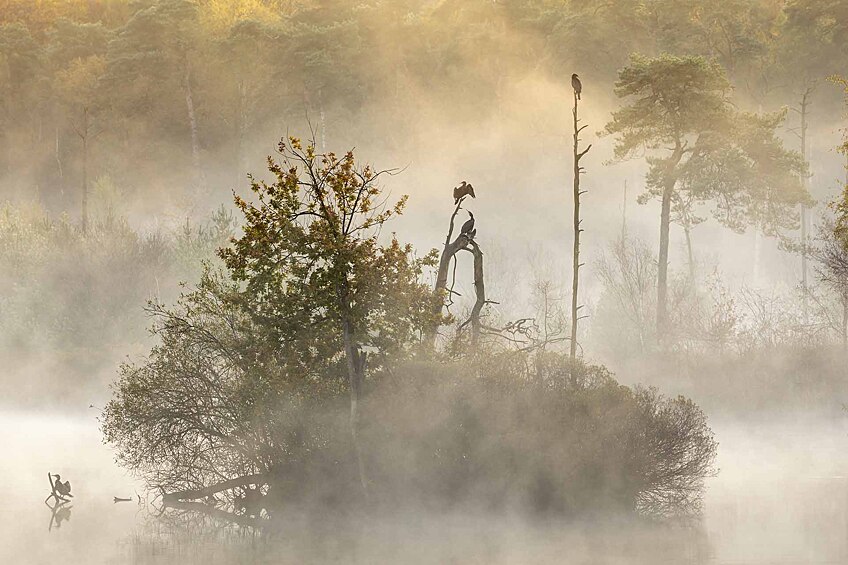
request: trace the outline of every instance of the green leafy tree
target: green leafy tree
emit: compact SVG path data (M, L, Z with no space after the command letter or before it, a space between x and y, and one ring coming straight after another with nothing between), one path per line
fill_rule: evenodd
M243 235L220 253L235 279L246 284L244 297L259 324L269 329L274 343L287 344L299 353L294 357L303 367L321 365L329 369L343 362L350 402L350 428L359 463L360 480L366 489L366 479L357 438L360 399L366 373L366 355L372 359L371 367L377 368L391 356L397 358L417 342L432 316L434 293L419 280L423 268L435 265L435 250L423 258L414 258L410 245L403 245L394 238L387 244L381 244L378 235L386 222L403 212L406 196L389 206L376 181L386 172L358 166L351 151L343 156L316 153L314 142L304 147L298 139L291 138L280 142L281 163L270 159L269 169L276 179L273 183L254 181L251 187L258 202L252 203L237 197L235 202L246 218Z
M760 116L738 112L731 103L729 83L720 65L700 57L678 57L666 54L655 58L633 55L630 64L620 71L615 93L627 103L616 111L605 129L606 133L616 136L615 156L620 159L644 154L650 168L646 177L646 192L640 200L656 198L661 202L660 235L657 284L657 336L662 340L667 320L669 230L672 217L672 205L680 196L680 191L687 191L699 200L717 202L715 216L721 222L737 230L744 230L746 225L757 223L774 232L790 227L790 208L809 199L798 178L806 170L800 156L784 149L774 132L783 119L783 114Z
M33 134L37 129L39 113L46 101L44 54L42 49L25 26L14 23L0 26L0 108L0 135L3 139L3 152L0 156L3 171L21 176L21 170L14 165L18 163L27 163L31 160L26 157L33 151L32 143Z
M69 66L56 74L56 90L60 95L71 125L81 144L81 216L83 233L87 231L89 220L89 205L90 150L93 142L102 132L100 116L104 104L98 91L99 85L105 71L105 62L103 57L94 55L84 59L80 58L74 59Z
M196 83L198 66L204 62L203 53L204 37L200 29L197 4L188 0L155 0L143 2L126 24L116 31L115 37L109 44L107 59L107 71L103 87L110 90L113 109L133 127L125 128L141 133L151 145L144 153L151 153L157 168L172 158L184 156L182 152L173 150L181 145L190 150L192 170L191 182L197 190L206 184L201 159L202 148ZM162 137L176 141L176 144L162 144ZM152 128L157 132L155 138L145 134ZM181 163L173 163L177 168L185 170Z

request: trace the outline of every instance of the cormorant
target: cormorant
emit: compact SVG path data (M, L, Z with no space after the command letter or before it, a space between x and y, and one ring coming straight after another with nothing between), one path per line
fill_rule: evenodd
M54 498L58 502L68 502L67 497L74 497L70 492L71 486L69 481L62 482L60 479L60 475L56 474L51 475L48 471L48 478L51 488L51 492L45 500L45 504L50 498ZM53 479L55 476L55 482Z
M462 181L461 185L453 189L453 194L455 201L455 205L459 203L459 200L465 196L469 195L473 198L477 198L476 197L473 186L465 181Z
M476 233L476 230L474 230L475 220L473 214L469 211L468 211L470 218L462 226L460 231L460 235L464 235L471 239L473 238Z
M572 85L575 92L579 101L581 98L582 88L582 84L577 74L575 72L572 76Z
M59 474L55 474L54 476L56 480L55 483L55 490L62 496L68 496L72 497L74 496L70 493L71 489L71 485L69 481L62 482Z

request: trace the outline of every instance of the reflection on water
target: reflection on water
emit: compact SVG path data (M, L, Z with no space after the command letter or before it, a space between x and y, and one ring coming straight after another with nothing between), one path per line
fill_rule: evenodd
M74 507L68 502L64 502L56 500L52 505L49 502L45 501L45 505L51 510L51 516L48 528L48 531L52 531L53 527L60 528L63 522L70 520L71 514L71 509Z
M820 563L848 562L848 457L845 446L848 439L843 423L797 420L756 424L735 422L714 423L719 449L720 475L708 481L703 519L696 525L629 523L566 524L477 515L430 516L405 514L376 520L346 515L314 517L290 511L271 533L261 534L210 513L199 513L188 508L160 512L156 505L126 494L145 492L133 478L114 464L112 452L101 443L94 416L73 418L8 413L0 417L0 443L5 449L0 465L0 481L7 487L0 519L0 563L204 563L290 563L313 562L362 563ZM43 499L52 490L43 477L49 470L74 479L74 503Z

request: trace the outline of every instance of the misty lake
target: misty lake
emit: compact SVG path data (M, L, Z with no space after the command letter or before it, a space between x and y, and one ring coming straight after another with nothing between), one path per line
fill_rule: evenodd
M556 562L579 563L835 563L848 561L848 427L846 423L798 418L759 423L726 420L712 423L719 446L718 476L708 479L703 517L696 525L571 524L527 523L516 519L473 516L432 519L412 515L358 528L356 534L312 538L310 528L321 530L322 526L307 525L271 551L260 538L235 533L225 539L194 531L189 540L156 517L154 508L137 504L136 493L144 495L144 488L113 462L113 452L101 442L94 408L88 417L71 417L5 412L0 419L0 442L4 447L0 478L6 488L0 520L0 563L265 563L272 554L276 563L324 562L501 563ZM49 492L46 472L57 472L72 482L74 497L70 515L57 526L43 500ZM132 502L113 503L115 497L133 498Z

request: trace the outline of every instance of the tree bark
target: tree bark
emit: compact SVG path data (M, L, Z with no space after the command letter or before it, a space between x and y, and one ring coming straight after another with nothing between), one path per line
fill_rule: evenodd
M802 299L803 317L805 326L809 323L809 313L807 292L808 286L808 279L807 274L808 270L807 227L807 211L806 207L802 202L800 209L801 249L802 288L803 294ZM808 125L807 120L809 103L809 97L812 92L812 86L808 86L802 96L800 107L801 128L800 130L801 154L805 164L809 165L807 153L807 133ZM805 192L809 191L809 172L804 174L802 181Z
M691 234L691 227L688 223L683 225L687 252L687 256L690 282L694 285L696 272L695 271L695 264L692 241Z
M450 241L454 230L456 217L462 205L463 197L456 205L451 217L448 231L440 258L436 281L434 288L434 293L438 296L443 296L448 292L447 285L451 259L462 249L467 246L469 239L464 235L459 235L455 240ZM428 330L427 342L429 343L430 347L434 347L438 332L438 321L434 321L432 326ZM433 308L434 319L438 319L441 315L445 306L445 301L443 299L436 302Z
M365 353L361 352L358 344L355 339L353 325L348 316L343 321L343 338L349 382L350 404L349 422L351 437L357 463L359 479L362 490L366 495L368 491L364 460L358 434L360 415L359 407L361 395L361 387L364 379L365 359Z
M83 148L82 163L82 184L81 188L82 192L82 209L81 213L82 229L83 233L87 233L89 217L88 210L88 144L89 130L88 107L83 109L83 122L81 135Z
M668 317L667 308L669 239L671 202L674 192L677 179L677 173L676 168L683 156L683 145L678 144L668 162L665 174L661 205L661 215L657 287L657 338L660 343L664 341L667 331Z
M578 107L578 95L575 89L574 95L573 118L573 242L572 265L572 289L571 312L570 355L572 360L576 358L577 346L577 336L579 316L578 292L579 288L579 270L582 265L579 258L580 248L581 221L580 214L580 178L582 171L580 164L581 159L591 148L590 144L582 153L579 149L579 134L586 126L579 126Z
M187 115L189 123L192 153L193 166L195 170L195 181L200 192L205 191L205 184L203 171L201 166L199 136L191 85L191 66L186 56L185 67L184 86Z
M246 168L244 152L244 142L247 118L246 120L246 88L244 80L240 80L238 84L238 99L237 103L235 131L236 137L236 185L243 181L242 175Z
M60 182L60 190L64 191L64 176L60 150L60 133L58 125L55 131L55 159L57 163L57 167L58 175Z
M472 337L471 341L472 347L475 351L479 343L481 331L481 312L486 303L486 298L484 277L483 254L476 242L470 240L465 248L470 250L474 258L473 272L474 270L474 283L476 299L469 318L472 330Z

